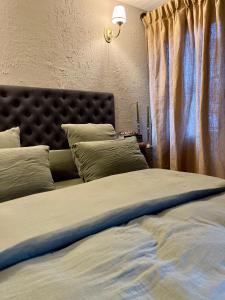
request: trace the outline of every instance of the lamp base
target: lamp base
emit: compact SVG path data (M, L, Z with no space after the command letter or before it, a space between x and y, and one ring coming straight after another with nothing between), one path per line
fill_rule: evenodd
M107 43L111 43L111 42L113 38L113 30L110 28L106 28L104 31L104 36L105 40Z
M111 43L112 39L119 37L121 30L122 23L120 22L117 23L119 27L118 33L116 35L115 32L110 28L106 28L104 31L104 36L105 40L107 43Z

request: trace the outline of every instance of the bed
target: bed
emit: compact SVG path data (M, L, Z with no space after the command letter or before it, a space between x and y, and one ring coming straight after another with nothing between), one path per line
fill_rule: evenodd
M1 299L112 299L225 299L225 180L208 176L157 169L147 169L107 177L83 184L65 186L53 191L32 195L9 201L0 204L0 291ZM69 147L59 126L60 122L72 122L114 123L114 112L113 95L109 94L16 87L0 87L0 129L4 130L14 126L21 126L23 147L44 143L55 149ZM72 112L68 108L80 97L89 108L86 112L80 100L80 109ZM41 129L48 133L41 140L35 125L38 118ZM26 99L30 99L34 105L40 101L38 105L42 112L31 108ZM54 104L60 103L60 116L55 114ZM16 106L13 114L11 110L12 105ZM75 114L79 111L83 119ZM52 124L55 129L49 132Z
M62 123L80 124L85 123L103 124L106 123L115 126L115 119L114 98L113 94L104 92L94 92L74 90L57 89L15 86L0 86L0 132L19 125L20 129L21 146L24 147L40 145L48 145L51 150L65 149L69 148L67 139L61 127ZM64 187L83 183L80 178L74 178L71 180L57 181L55 184L56 189Z

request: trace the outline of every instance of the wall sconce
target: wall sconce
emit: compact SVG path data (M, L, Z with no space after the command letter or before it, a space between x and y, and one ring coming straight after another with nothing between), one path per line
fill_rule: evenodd
M116 5L118 6L115 6L112 17L112 22L113 24L117 24L119 27L118 33L116 33L110 28L106 28L104 32L104 36L107 43L111 43L112 39L117 38L120 34L121 30L121 26L126 23L126 12L125 7L121 5Z

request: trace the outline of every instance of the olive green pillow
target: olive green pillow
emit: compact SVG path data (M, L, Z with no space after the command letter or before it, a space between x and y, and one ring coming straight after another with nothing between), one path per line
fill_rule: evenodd
M64 149L60 150L51 150L49 153L50 167L53 178L55 182L73 179L79 176L77 168L73 160L72 153L70 149Z
M0 148L15 148L20 147L20 131L19 127L17 127L1 132L0 133Z
M74 155L76 159L78 169L80 177L82 177L85 182L87 182L104 177L116 174L124 173L148 168L147 162L142 154L136 141L126 139L124 140L100 141L88 142L84 142L76 143L73 147Z
M19 148L5 149L0 149L0 202L1 202L17 198L36 193L48 191L54 189L54 184L49 166L49 148L46 146L38 146L34 147Z
M116 132L111 124L62 124L62 127L66 134L70 147L76 143L78 142L97 141L109 140L113 140L117 138Z

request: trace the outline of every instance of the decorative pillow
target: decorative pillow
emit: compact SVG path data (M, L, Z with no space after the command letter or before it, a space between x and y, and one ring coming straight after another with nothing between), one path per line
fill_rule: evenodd
M17 127L1 132L0 133L0 148L15 148L20 147L20 131L19 127Z
M54 189L54 185L49 166L49 148L46 146L37 146L33 147L6 149L0 149L0 202L1 202L28 195L41 192L49 191Z
M144 157L141 153L138 145L136 141L132 140L125 139L123 140L104 141L90 142L84 142L76 143L73 147L74 154L76 159L78 169L80 177L82 177L85 182L91 181L100 178L116 174L124 173L148 168L147 162Z
M55 182L71 179L73 179L77 177L79 177L77 168L73 160L72 153L70 149L65 149L61 150L51 150L49 153L50 167L53 178Z
M76 143L81 142L94 141L113 140L117 138L116 132L111 124L62 124L62 127L66 134L70 147Z

